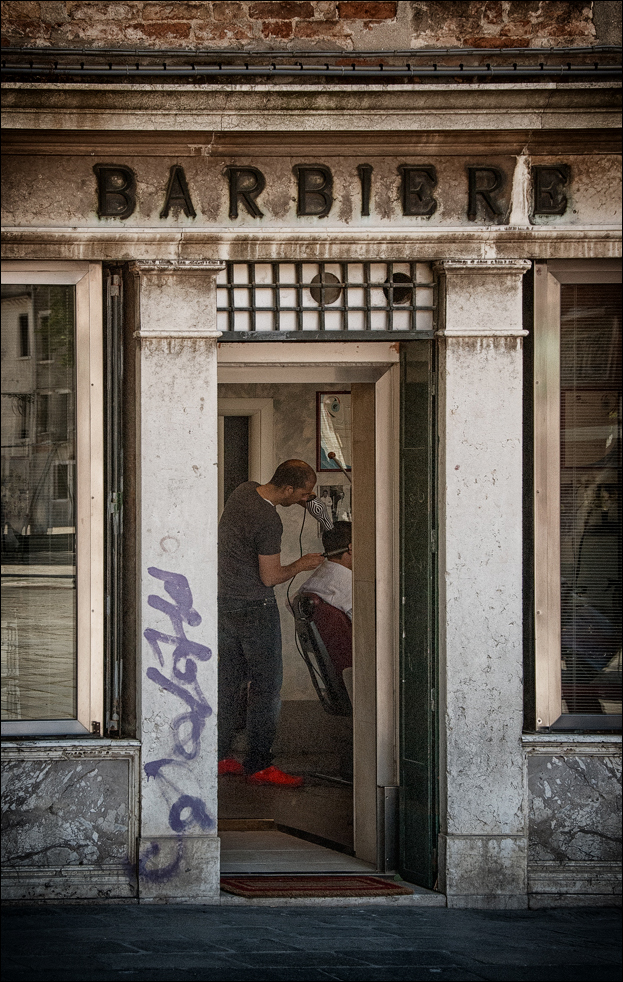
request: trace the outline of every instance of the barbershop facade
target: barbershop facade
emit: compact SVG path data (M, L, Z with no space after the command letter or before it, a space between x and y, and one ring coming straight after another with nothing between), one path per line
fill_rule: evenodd
M524 81L271 79L268 75L234 82L89 81L6 83L3 211L2 415L4 891L8 899L219 903L220 850L217 781L217 522L225 491L226 418L248 417L248 477L266 482L280 459L302 456L316 466L318 393L350 393L354 576L353 809L352 855L376 870L394 869L448 906L514 907L614 902L620 888L621 564L619 113L614 80L528 78ZM303 665L286 669L284 703L314 699ZM298 557L300 516L285 515L284 562ZM346 480L317 464L319 488ZM316 530L306 527L305 551L317 551Z

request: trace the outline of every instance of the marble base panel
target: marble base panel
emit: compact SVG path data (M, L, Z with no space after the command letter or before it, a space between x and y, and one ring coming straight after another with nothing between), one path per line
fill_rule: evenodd
M620 903L622 877L620 862L587 862L538 862L530 863L528 869L528 889L531 896L538 896L599 897L610 898L610 902L615 902L618 896Z
M63 867L8 869L2 869L2 900L15 902L34 901L60 902L73 901L95 901L99 902L136 900L137 894L135 870L127 867L107 868L89 866L71 867Z
M6 743L3 747L2 772L2 866L3 870L2 897L9 900L110 900L136 897L137 776L140 747L136 741L86 740L71 741L41 741Z

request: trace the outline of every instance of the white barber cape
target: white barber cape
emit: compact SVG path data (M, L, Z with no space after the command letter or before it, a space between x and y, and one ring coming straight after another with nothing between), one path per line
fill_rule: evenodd
M313 593L329 604L345 612L352 622L352 571L338 563L327 560L315 570L303 584L297 593Z

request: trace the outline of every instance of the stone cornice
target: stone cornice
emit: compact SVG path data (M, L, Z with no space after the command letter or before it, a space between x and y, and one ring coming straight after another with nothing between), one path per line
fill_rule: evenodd
M225 268L224 263L214 260L203 260L181 259L174 260L158 259L139 259L133 261L130 266L130 270L141 275L145 274L176 275L187 273L191 274L204 273L216 273Z
M212 309L205 313L197 307L197 299L206 296L205 284L210 283L210 291L216 274L225 268L223 263L215 260L177 258L173 259L138 259L131 262L130 269L141 282L139 301L141 313L141 327L134 333L134 337L143 341L167 342L171 351L190 341L214 341L222 336L222 332L214 329ZM153 290L148 289L151 285L158 298L157 306L161 305L163 296L178 298L173 307L162 316L156 316L154 324ZM144 292L153 299L147 305L149 312L146 322L155 326L144 328L142 324L143 318Z
M620 756L622 739L621 734L592 734L588 733L580 734L553 734L523 734L522 739L523 750L530 756L575 755L606 756Z
M441 277L441 294L445 296L447 305L452 299L453 315L449 318L441 301L440 327L435 336L447 339L476 339L491 338L516 339L527 335L528 331L522 328L520 309L512 314L508 306L509 290L515 297L520 298L521 278L533 265L528 259L520 258L495 258L444 259L433 263L433 268ZM474 295L485 289L488 300L482 308L474 311ZM499 298L503 298L501 307L495 307ZM457 306L457 294L462 297ZM502 326L490 326L499 322ZM494 283L497 276L499 283Z
M524 259L446 259L435 262L432 266L436 272L455 275L509 274L524 275L531 266L531 261Z
M171 341L204 340L215 340L223 336L221 331L207 331L199 330L191 332L177 332L173 330L169 332L148 331L138 330L133 333L133 337L140 340L154 340L158 341L162 340Z
M286 88L267 85L215 85L119 84L5 83L3 129L104 130L177 131L181 130L244 131L314 131L320 133L384 130L525 129L531 131L557 128L582 129L620 127L619 82L615 81L583 83L559 82L458 84L352 85L293 85Z
M376 228L357 229L331 228L304 230L288 227L256 230L252 228L157 229L148 227L105 228L13 227L2 231L2 253L5 260L72 260L133 262L194 260L216 263L220 260L247 261L251 255L255 261L307 261L313 256L328 260L357 261L363 259L432 261L449 254L455 261L471 259L611 259L621 256L621 229L595 227L569 228L535 227L525 228L496 226L473 229L468 227L396 229Z

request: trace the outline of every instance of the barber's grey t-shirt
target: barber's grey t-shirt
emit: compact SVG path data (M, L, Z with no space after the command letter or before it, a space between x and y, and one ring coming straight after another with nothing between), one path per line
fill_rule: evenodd
M250 481L238 486L229 497L225 505L219 525L218 554L218 589L219 599L230 598L246 598L250 600L270 598L274 596L273 587L267 587L261 582L258 555L274 555L281 552L282 522L275 507L257 493L258 482Z

